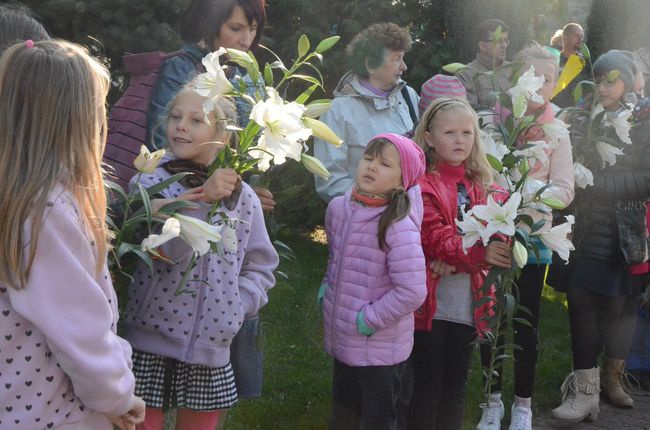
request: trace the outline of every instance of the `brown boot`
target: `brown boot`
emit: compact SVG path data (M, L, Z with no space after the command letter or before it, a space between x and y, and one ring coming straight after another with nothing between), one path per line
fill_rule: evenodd
M599 395L600 389L598 368L590 369L578 369L571 373L565 380L561 388L563 395L562 404L551 412L552 416L557 419L568 421L576 422L584 420L593 421L597 420L599 412Z
M605 373L601 380L601 387L602 391L609 399L614 406L625 408L630 408L634 407L634 399L628 394L628 389L625 383L626 382L625 367L626 364L624 360L607 358L606 357L604 369Z

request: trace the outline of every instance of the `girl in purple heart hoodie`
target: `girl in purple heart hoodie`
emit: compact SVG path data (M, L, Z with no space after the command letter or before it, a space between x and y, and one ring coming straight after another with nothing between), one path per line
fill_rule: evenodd
M144 419L145 403L134 395L135 380L131 369L131 347L115 333L118 316L116 296L106 264L108 243L105 220L106 202L100 162L105 143L106 118L105 99L110 83L108 71L79 46L63 41L28 41L9 48L3 55L0 65L0 170L3 176L0 194L0 429L22 429L111 430L113 422L122 429L131 428Z
M328 271L318 296L323 304L324 336L325 349L334 359L333 390L333 409L330 428L354 428L393 429L397 421L397 403L407 359L413 347L414 313L426 297L425 262L420 239L420 227L423 211L421 196L417 180L424 172L425 164L423 151L410 139L394 134L386 133L375 136L368 144L357 171L356 183L352 190L330 202L327 210L325 223L329 246Z

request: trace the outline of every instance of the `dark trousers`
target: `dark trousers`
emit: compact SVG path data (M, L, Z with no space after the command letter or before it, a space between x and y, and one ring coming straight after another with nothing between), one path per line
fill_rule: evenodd
M514 362L515 381L514 394L519 397L527 398L532 396L539 349L539 342L538 327L541 297L546 269L546 265L529 264L525 266L520 277L516 282L516 293L519 304L529 310L530 314L524 311L517 311L514 317L526 320L530 323L531 327L513 320L514 339L514 344L522 348L513 350ZM484 344L480 347L482 367L486 368L489 363L490 351L488 345ZM497 369L498 374L493 382L492 392L500 392L502 385L502 362ZM503 335L498 339L499 345L503 345ZM497 355L503 354L500 350Z
M365 367L349 366L334 359L333 374L333 409L329 427L330 430L393 430L397 429L398 413L398 402L401 392L402 379L406 369L406 362L389 366L369 366Z
M637 319L638 311L641 300L641 294L646 275L631 276L632 293L626 296L622 311L615 325L611 334L605 344L605 354L607 358L626 360L631 348L637 323Z
M460 429L462 425L465 396L469 368L476 335L475 328L468 325L439 320L434 320L430 332L416 330L414 347L410 360L413 373L413 391L407 424L409 430L431 429L448 430Z

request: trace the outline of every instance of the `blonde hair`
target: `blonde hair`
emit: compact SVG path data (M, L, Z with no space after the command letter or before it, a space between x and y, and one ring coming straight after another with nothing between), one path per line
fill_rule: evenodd
M493 179L492 170L486 158L486 151L480 137L480 133L477 114L465 100L460 99L443 97L436 100L432 103L422 115L422 119L415 130L414 141L422 148L426 155L427 167L427 171L431 172L435 171L440 160L437 154L433 148L427 145L425 138L425 132L430 131L436 115L440 112L455 110L463 110L470 114L472 118L472 126L474 133L474 140L472 149L469 156L465 162L466 175L474 181L480 184L486 189L493 184Z
M96 272L100 272L106 261L108 234L105 222L106 201L101 164L106 134L105 100L110 84L109 74L106 68L92 58L84 48L68 42L53 40L36 42L30 47L24 43L14 45L5 52L0 63L0 171L3 175L0 199L0 281L15 288L22 288L28 278L37 246L24 247L23 226L31 218L31 244L37 243L49 193L61 182L74 196L88 233L96 244Z
M555 78L557 79L559 72L559 58L550 52L538 43L533 41L532 43L518 52L513 59L513 62L524 64L529 61L536 60L547 61L553 64L555 69ZM520 70L520 74L526 72L526 70Z
M206 113L206 118L210 115L213 117L209 119L211 125L213 125L217 135L222 137L224 143L233 146L237 144L238 135L229 130L228 125L238 125L238 114L234 103L230 97L226 96L219 96L213 104L212 110ZM166 106L164 116L166 128L169 121L171 112L174 107L178 97L182 94L188 93L196 93L194 89L193 80L182 88L172 99Z

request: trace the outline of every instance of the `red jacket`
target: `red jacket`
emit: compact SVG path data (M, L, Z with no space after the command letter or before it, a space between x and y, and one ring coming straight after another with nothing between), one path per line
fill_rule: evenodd
M433 278L429 264L434 260L441 260L456 267L456 272L469 273L475 302L484 296L481 289L488 267L485 262L485 248L480 241L464 253L462 245L462 236L458 231L455 221L458 213L457 202L457 183L463 182L467 190L472 206L486 203L487 195L481 186L466 177L464 166L454 167L441 162L436 172L427 172L419 181L423 197L424 211L421 234L422 244L427 266L427 298L415 315L415 328L419 330L430 331L433 317L436 311L436 291L440 278ZM486 303L474 310L475 324L479 332L485 331L488 322L481 318L490 311L490 304Z

